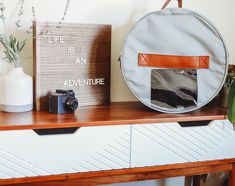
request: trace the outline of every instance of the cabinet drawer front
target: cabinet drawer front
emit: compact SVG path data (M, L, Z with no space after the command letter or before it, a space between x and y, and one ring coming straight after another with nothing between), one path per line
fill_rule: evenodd
M0 178L12 178L32 176L69 173L94 171L114 169L129 168L130 146L130 125L126 126L116 126L94 127L83 127L78 129L75 133L71 134L43 135L39 135L32 130L12 131L0 131Z
M146 125L136 125L132 126L132 137L131 160L131 167L138 167L158 165L174 164L179 163L194 162L212 160L218 159L235 158L235 133L231 124L226 120L217 120L211 122L206 126L182 127L177 123L148 124Z

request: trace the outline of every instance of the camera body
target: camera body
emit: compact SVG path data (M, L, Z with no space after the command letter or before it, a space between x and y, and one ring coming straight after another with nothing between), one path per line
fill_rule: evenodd
M49 112L51 113L58 114L73 113L78 107L78 101L75 97L75 92L74 94L73 90L56 90L56 93L52 94L49 95Z

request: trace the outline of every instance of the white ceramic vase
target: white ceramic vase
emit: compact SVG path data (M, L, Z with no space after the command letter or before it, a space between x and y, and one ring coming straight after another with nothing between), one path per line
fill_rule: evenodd
M7 112L22 112L31 111L33 108L33 86L32 77L24 73L23 68L11 68L0 80L0 86L1 90L0 103L1 110Z

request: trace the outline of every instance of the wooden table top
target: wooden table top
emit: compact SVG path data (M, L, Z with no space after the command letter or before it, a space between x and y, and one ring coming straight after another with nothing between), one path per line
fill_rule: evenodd
M75 113L71 114L57 115L46 112L38 112L34 111L22 113L10 113L0 112L0 130L13 130L36 129L63 128L77 127L86 126L100 126L113 125L136 124L154 123L175 122L190 121L213 120L218 120L226 118L226 109L213 105L206 106L196 111L184 114L166 114L154 111L146 107L142 104L138 102L115 102L117 103L112 103L108 106L98 106L80 107Z

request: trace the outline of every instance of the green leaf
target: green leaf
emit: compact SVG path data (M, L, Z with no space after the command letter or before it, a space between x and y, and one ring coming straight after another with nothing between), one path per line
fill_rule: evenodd
M24 47L26 43L26 39L22 41L20 46L19 51L21 52Z
M0 44L2 44L5 50L3 51L6 57L2 59L7 62L12 63L16 66L19 66L19 52L21 52L25 45L26 41L26 39L22 41L19 41L12 33L9 37L5 34L4 33L0 34Z
M13 37L14 36L10 35L9 40L9 45L12 49L14 45L13 41Z
M9 56L7 57L10 57L12 61L16 61L17 59L17 55L13 50L13 49L8 46L5 46L8 48L3 52L7 52L5 53Z
M20 45L18 41L16 45L17 52L21 51L19 49L19 47Z
M4 52L5 55L9 60L11 62L15 59L13 58L12 57L12 56L9 52L5 51Z
M235 81L234 81L230 89L228 100L228 118L231 123L235 126Z

